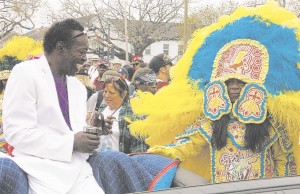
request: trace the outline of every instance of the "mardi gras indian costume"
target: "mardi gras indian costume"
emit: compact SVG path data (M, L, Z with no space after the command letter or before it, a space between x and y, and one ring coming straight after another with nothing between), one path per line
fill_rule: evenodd
M256 8L239 7L231 16L224 16L216 23L195 32L186 52L182 58L171 71L172 81L168 87L164 88L154 96L143 94L131 101L135 114L147 115L147 119L135 121L130 125L132 133L146 138L146 142L151 146L149 152L181 160L184 167L215 183L246 179L254 179L288 175L299 174L299 140L298 131L300 127L300 90L300 73L299 69L300 59L299 45L300 33L300 20L291 12L279 7L271 2ZM220 120L225 115L229 115L225 145L218 150L212 143L213 133L212 124ZM267 135L259 150L247 147L247 133L256 134L250 129L257 130L256 126L261 125L268 123ZM237 100L232 105L228 95L226 82L233 78L243 81L245 85Z

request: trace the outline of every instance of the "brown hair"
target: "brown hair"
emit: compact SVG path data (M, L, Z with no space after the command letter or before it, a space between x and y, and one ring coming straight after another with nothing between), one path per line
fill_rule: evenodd
M114 76L109 78L104 81L104 86L103 86L105 89L106 84L111 83L112 83L114 87L117 91L122 98L123 96L126 91L126 94L123 100L124 103L127 103L129 100L129 90L128 86L120 77Z

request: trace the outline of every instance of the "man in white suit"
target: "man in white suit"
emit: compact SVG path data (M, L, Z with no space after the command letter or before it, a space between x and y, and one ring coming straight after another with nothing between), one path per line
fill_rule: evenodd
M83 27L74 19L68 19L63 21L53 24L45 35L43 44L45 53L40 59L28 61L16 65L12 72L6 88L3 107L4 135L8 143L14 147L13 156L13 160L27 173L29 185L29 193L48 194L71 194L94 193L92 194L104 193L93 176L91 167L86 161L90 153L98 147L99 143L99 137L95 135L81 132L85 126L86 110L86 89L74 76L77 71L77 64L82 64L87 60L86 55L88 48L88 38L84 31Z

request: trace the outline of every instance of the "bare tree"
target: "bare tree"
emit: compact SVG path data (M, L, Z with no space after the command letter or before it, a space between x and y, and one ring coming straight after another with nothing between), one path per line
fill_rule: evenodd
M188 32L190 35L197 29L205 27L218 21L219 18L224 15L228 15L235 11L239 6L244 5L250 7L255 7L263 4L268 1L266 0L251 0L245 1L242 5L239 1L235 0L230 0L226 1L222 1L219 5L216 5L208 4L202 7L201 7L197 10L195 10L189 15L188 24L189 27ZM299 17L300 15L300 0L277 0L278 4L283 7L292 11ZM183 38L183 22L180 29L180 33Z
M125 52L123 48L115 42L120 41L125 42L124 28L125 30L124 22L126 15L128 20L128 40L133 48L133 52L129 55L142 55L145 48L157 41L164 40L178 40L179 36L174 30L178 24L177 22L181 19L181 9L183 9L183 0L132 0L128 1L120 0L87 0L83 2L79 0L62 0L63 7L60 12L63 17L72 17L77 18L94 31L97 39L101 44L106 45L113 46L116 52L115 55L121 59L125 59Z
M287 2L286 3L286 7L290 10L294 12L297 16L299 19L300 17L300 0L291 0Z
M187 31L189 35L190 37L196 29L199 29L209 25L218 21L219 18L224 15L227 15L233 12L239 5L238 3L233 0L228 0L230 1L223 1L218 5L213 4L209 4L209 3L191 12L188 18L188 27ZM180 29L180 33L183 37L183 24L182 22L182 28Z
M40 5L40 0L0 0L0 30L1 28L0 35L0 40L15 29L18 28L25 29L29 30L34 28L35 26L33 21L32 20L33 15L37 9Z
M280 6L285 7L286 7L286 0L277 0Z
M84 23L91 23L90 19L92 19L88 16L93 16L94 14L94 7L92 2L84 0L58 0L58 4L59 4L61 8L59 9L54 9L52 4L52 7L49 2L45 5L47 9L47 13L49 22L51 23L68 18L82 18Z

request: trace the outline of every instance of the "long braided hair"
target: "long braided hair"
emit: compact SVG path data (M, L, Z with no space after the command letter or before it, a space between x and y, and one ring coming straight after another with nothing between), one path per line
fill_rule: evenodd
M269 137L269 133L270 123L267 118L265 121L259 124L246 124L245 141L245 147L255 153L257 153L261 151L266 140ZM212 122L212 127L213 131L212 136L212 146L219 150L226 146L227 142L227 133L229 121L230 119L229 114L225 114L227 115L224 115L218 120Z

